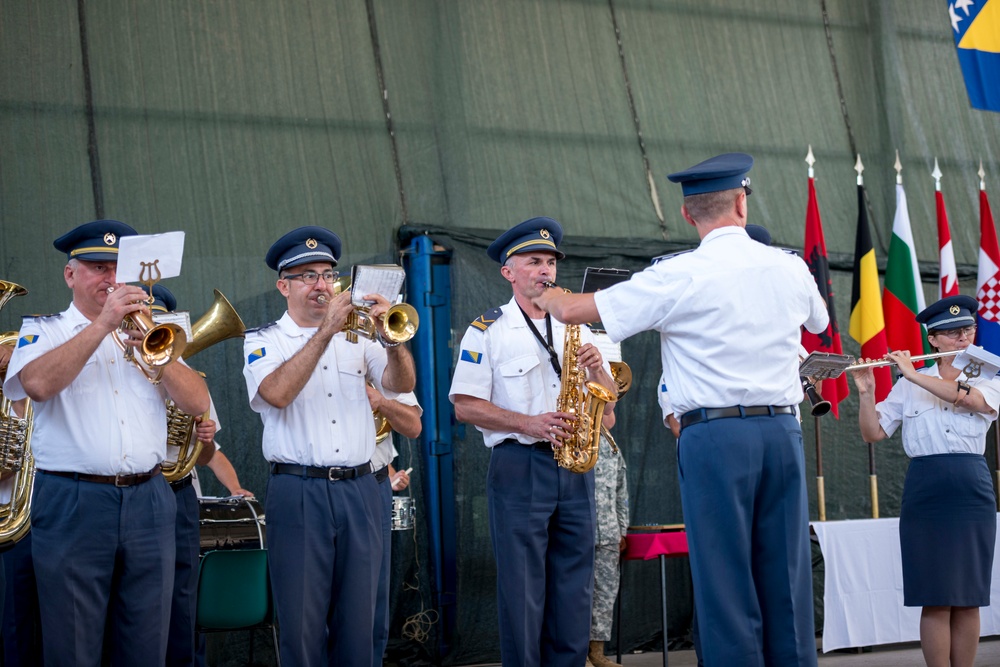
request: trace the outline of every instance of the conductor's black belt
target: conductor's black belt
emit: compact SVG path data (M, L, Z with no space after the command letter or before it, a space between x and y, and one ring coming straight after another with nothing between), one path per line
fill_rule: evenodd
M795 414L795 406L732 406L721 408L702 408L690 411L681 416L680 423L682 428L717 419L730 418L740 418L762 416L772 416L788 414Z
M537 450L551 452L553 451L552 443L548 441L540 441L528 444L522 443L513 438L508 438L498 443L498 446L505 445L514 445L531 448Z
M338 481L358 478L373 472L370 461L357 466L349 467L323 467L281 463L271 463L271 470L272 474L282 474L293 475L305 478L322 478L331 481Z
M190 473L183 478L179 480L169 482L170 486L173 491L177 492L191 486L193 482L193 475Z
M106 484L112 484L118 487L128 487L137 485L146 482L160 474L161 468L158 463L149 472L130 474L104 475L71 472L65 471L53 471L39 470L44 474L67 478L77 481Z
M381 483L387 479L389 474L388 471L388 464L379 469L374 471L374 475L377 482Z

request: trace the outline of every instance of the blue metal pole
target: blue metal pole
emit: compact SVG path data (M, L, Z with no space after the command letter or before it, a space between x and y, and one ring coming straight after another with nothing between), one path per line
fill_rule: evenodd
M416 310L420 319L419 329L411 344L417 372L416 394L423 409L422 430L420 441L426 473L425 488L431 570L434 582L433 603L439 615L438 653L441 658L450 651L456 623L457 560L456 555L457 536L454 501L454 462L452 454L452 406L448 399L452 358L450 345L451 323L450 251L436 248L428 236L416 236L402 254L408 277L407 300Z

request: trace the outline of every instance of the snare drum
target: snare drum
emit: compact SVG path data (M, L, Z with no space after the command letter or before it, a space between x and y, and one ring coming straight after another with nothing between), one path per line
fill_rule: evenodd
M241 497L199 499L200 509L200 548L202 553L212 550L229 549L252 549L263 548L265 537L265 516L257 499Z
M415 508L412 497L404 496L393 496L391 531L402 530L409 530L414 528Z

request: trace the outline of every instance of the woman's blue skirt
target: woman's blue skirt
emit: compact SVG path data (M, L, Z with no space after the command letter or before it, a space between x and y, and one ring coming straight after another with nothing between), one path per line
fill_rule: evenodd
M997 523L996 499L984 455L958 453L924 456L911 459L905 480L899 525L905 606L946 606L981 607L990 605L991 576Z

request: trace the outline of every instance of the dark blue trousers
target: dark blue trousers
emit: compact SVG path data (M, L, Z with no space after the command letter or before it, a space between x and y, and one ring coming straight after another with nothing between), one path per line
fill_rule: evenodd
M678 464L702 655L706 667L763 667L808 666L817 664L813 614L812 579L802 437L800 426L793 415L717 419L684 428L678 447Z
M35 567L47 666L97 667L101 661L106 619L111 623L110 661L113 666L157 665L164 663L174 570L176 505L173 492L161 474L144 483L125 488L58 477L39 472L36 478L32 514L32 556Z
M2 554L3 570L7 584L6 593L3 603L3 665L29 667L42 664L42 654L41 631L35 573L31 555L31 533L30 531L10 549Z
M390 617L389 602L391 563L391 532L393 497L391 479L387 477L378 483L382 503L381 530L383 545L383 552L378 582L375 612L373 639L373 667L381 667L383 663L383 657L388 642Z
M516 444L501 444L492 449L487 480L487 494L491 535L497 567L497 593L502 664L506 667L582 667L588 654L593 581L595 532L594 473L577 474L558 467L551 452Z
M176 553L166 661L168 667L193 665L195 657L195 624L200 543L199 503L193 485L189 485L174 492L177 508L175 537Z
M332 482L319 478L308 478L284 474L271 474L265 505L267 521L270 577L279 628L279 649L282 664L286 667L309 666L371 667L377 586L382 560L382 512L384 507L377 482L372 474L355 479Z

